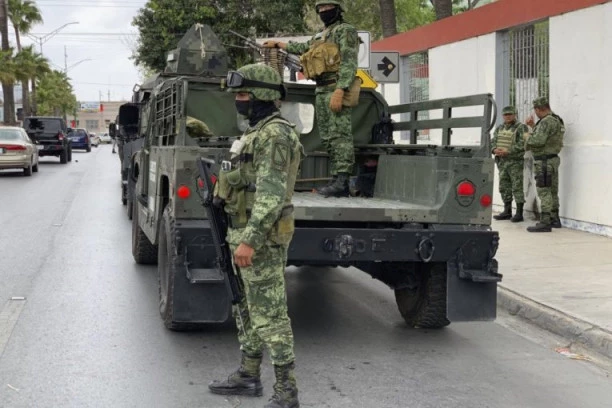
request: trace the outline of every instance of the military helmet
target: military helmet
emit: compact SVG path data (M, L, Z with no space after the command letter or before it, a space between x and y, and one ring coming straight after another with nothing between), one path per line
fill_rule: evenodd
M339 7L341 11L345 12L346 10L345 6L343 1L335 0L318 0L315 4L315 10L318 10L318 7L324 5L335 5Z
M227 76L226 83L229 92L247 92L252 94L256 99L264 101L275 101L284 97L284 90L280 75L275 69L263 64L250 64L242 67L235 71L230 71Z
M533 107L536 108L541 108L549 106L549 103L547 97L543 96L540 96L533 100Z

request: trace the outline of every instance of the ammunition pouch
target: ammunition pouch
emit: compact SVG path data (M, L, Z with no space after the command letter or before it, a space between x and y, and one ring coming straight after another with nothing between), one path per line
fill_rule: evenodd
M325 73L332 72L336 72L339 70L341 57L338 46L334 43L324 42L320 42L314 44L309 50L300 57L300 61L302 65L304 76L308 79L313 79Z
M358 105L359 101L360 90L362 82L361 78L355 77L348 90L344 92L344 94L342 102L343 106L350 107L354 107Z
M294 232L294 209L293 205L288 205L282 209L279 220L275 223L269 233L268 238L273 244L286 246L291 242Z

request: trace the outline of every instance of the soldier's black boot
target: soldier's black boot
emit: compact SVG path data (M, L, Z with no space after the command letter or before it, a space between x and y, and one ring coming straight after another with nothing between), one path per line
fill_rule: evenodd
M243 353L240 367L224 381L215 381L208 386L212 393L223 395L263 396L263 387L260 378L260 367L262 360L262 356L249 356Z
M559 216L558 211L553 211L551 214L551 227L554 228L562 228L562 225Z
M517 208L516 212L512 218L511 217L511 222L515 223L524 221L523 214L523 208L524 204L522 203L517 203Z
M501 213L493 217L494 219L499 220L507 220L512 218L512 202L505 202L504 205L504 211Z
M299 408L297 383L294 374L294 363L292 363L282 366L275 365L274 368L276 380L274 387L274 393L269 402L264 408Z
M527 228L528 233L529 232L551 232L551 223L550 214L546 213L542 213L540 222L538 222L535 226L531 226Z
M349 173L339 173L337 179L333 183L328 186L322 188L318 193L326 197L349 197Z
M321 190L330 186L335 183L336 180L338 176L336 175L332 175L332 177L328 183L324 186L323 187L315 188L315 192L321 194Z

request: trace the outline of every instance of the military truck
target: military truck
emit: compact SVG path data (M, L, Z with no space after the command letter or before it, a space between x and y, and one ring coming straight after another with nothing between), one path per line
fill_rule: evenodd
M453 321L495 320L497 284L501 279L495 257L500 236L491 227L494 162L490 157L489 138L495 104L490 94L485 94L390 106L376 90L362 88L358 106L354 108L352 126L357 164L352 180L351 198L324 198L311 190L329 180L329 159L321 144L316 123L314 85L286 82L287 94L280 107L285 117L296 124L308 156L302 162L294 197L296 231L288 253L288 266L354 267L385 283L394 291L399 311L409 326L440 329ZM213 236L198 190L203 186L195 162L202 158L214 161L213 172L217 172L232 143L240 137L247 124L235 112L233 95L223 88L228 59L224 46L208 26L195 25L168 57L169 64L163 78L154 88L147 103L149 113L143 148L136 152L133 165L135 184L132 226L132 253L137 264L157 264L159 279L160 313L166 327L175 330L223 322L231 317L231 298L228 280L219 267ZM403 143L393 141L405 137Z

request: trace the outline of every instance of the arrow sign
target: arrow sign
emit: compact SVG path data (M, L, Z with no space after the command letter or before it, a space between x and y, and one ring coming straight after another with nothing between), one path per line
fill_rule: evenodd
M382 71L382 74L386 77L388 77L393 71L396 67L396 66L389 58L385 56L382 60L377 66L379 71Z
M371 52L371 64L372 68L371 72L373 79L379 83L396 83L400 82L399 75L399 52Z

